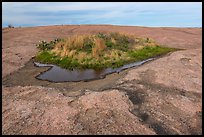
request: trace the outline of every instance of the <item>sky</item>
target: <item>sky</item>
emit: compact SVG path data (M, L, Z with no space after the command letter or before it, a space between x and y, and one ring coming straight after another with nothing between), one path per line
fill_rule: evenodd
M202 27L202 2L2 2L2 27L6 27L10 24L16 27L40 26L55 25L68 25L99 24L106 24L128 26L136 26L159 27Z

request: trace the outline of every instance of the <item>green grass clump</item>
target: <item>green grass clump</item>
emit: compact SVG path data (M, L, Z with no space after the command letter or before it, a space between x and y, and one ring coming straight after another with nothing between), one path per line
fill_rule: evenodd
M44 63L54 64L66 69L75 69L73 68L82 69L101 69L110 67L112 68L116 68L132 62L144 60L153 57L165 54L169 52L175 51L176 49L159 46L156 42L151 39L147 38L136 38L135 36L126 34L118 33L99 33L95 35L75 35L70 37L66 39L57 39L53 41L49 42L43 41L41 44L37 45L40 51L36 56L35 60L39 62Z
M137 59L137 61L146 59L152 57L156 56L163 55L169 52L175 51L176 49L164 47L161 47L157 45L158 46L153 46L151 47L147 46L142 49L133 51L129 51L128 53L130 57Z

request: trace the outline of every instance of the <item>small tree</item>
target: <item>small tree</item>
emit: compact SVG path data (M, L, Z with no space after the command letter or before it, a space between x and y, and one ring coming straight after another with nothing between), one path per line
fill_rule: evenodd
M10 24L9 23L8 28L14 28L14 26Z

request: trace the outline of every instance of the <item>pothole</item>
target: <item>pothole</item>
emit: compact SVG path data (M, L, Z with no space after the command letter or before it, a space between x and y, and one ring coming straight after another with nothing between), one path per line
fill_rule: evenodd
M114 73L119 73L124 70L130 68L139 66L147 62L156 59L154 58L149 58L149 59L141 61L128 64L118 68L112 69L114 68L108 68L101 70L88 69L82 70L76 69L70 70L64 69L55 65L47 64L43 64L35 62L34 61L35 66L40 67L50 67L47 71L40 73L36 78L40 80L44 80L52 82L75 82L84 81L88 81L105 78L107 74L108 75Z

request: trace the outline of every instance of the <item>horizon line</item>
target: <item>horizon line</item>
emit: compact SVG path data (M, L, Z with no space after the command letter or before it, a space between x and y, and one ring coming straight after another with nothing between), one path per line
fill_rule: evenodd
M165 27L172 28L202 28L202 26L149 26L133 25L128 25L112 24L61 24L45 25L40 25L24 26L20 26L22 25L17 26L10 24L7 25L7 26L3 25L5 26L2 26L2 28L8 28L8 26L9 25L11 25L15 28L24 28L35 27L39 27L54 26L122 26L126 27L124 26L129 27L147 27L160 28L164 28L162 27L167 28Z

